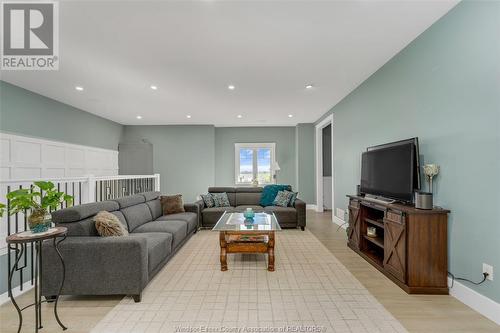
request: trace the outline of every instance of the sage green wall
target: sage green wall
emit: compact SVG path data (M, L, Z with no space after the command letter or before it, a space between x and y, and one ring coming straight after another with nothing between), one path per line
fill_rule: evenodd
M117 150L122 130L122 125L35 93L0 80L0 130L11 133L66 142L70 143Z
M297 189L299 192L299 197L307 203L312 204L316 203L315 195L316 197L315 188L316 184L315 177L315 126L311 123L301 123L296 126L296 148L297 154L296 158L297 172Z
M185 202L194 202L199 194L206 192L208 187L214 185L214 155L214 126L209 125L191 126L124 126L121 143L136 143L145 140L153 145L153 168L155 173L159 173L161 177L161 193L170 194L182 193Z
M0 131L16 134L89 146L117 150L122 130L122 125L35 93L0 80ZM0 294L7 292L7 275L4 271L7 267L7 254L0 256L0 265L2 272L0 276ZM24 281L28 281L31 275L29 266L24 273ZM18 276L16 273L13 283L14 288L19 285Z
M346 194L354 194L360 178L360 154L368 146L418 136L420 140L420 151L424 158L424 163L434 162L442 167L435 183L435 204L451 209L449 221L449 269L454 275L476 280L482 280L482 262L492 264L497 272L500 268L500 209L500 133L500 2L465 1L460 3L331 110L334 114L334 134L335 206L343 209L347 208ZM500 303L500 279L496 278L479 286L464 283L478 292Z
M209 186L234 186L234 144L249 142L275 142L277 159L282 170L278 173L278 182L290 184L300 190L300 197L310 203L314 203L314 124L301 124L297 127L240 127L188 126L124 126L121 143L131 143L150 142L153 146L153 168L155 173L161 173L161 188L164 193L182 193L186 201L194 201L199 194L206 192ZM120 161L128 161L135 160L122 155ZM136 159L137 168L144 162ZM301 148L298 150L300 155L296 155L296 147ZM296 156L302 156L299 162ZM121 154L127 154L124 150Z
M296 172L295 159L295 127L219 127L215 129L215 184L218 186L234 186L235 150L234 143L276 142L276 157L281 169L277 175L277 179L278 183L282 183L291 184L295 189L296 185L295 176Z

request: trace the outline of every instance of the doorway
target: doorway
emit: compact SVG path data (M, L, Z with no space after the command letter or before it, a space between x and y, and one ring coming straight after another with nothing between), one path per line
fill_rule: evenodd
M316 211L321 212L334 209L334 179L333 150L333 132L334 128L333 123L333 113L316 125L316 206ZM334 215L332 212L332 221Z

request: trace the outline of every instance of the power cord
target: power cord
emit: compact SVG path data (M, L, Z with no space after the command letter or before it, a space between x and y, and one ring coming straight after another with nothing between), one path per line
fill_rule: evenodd
M483 279L479 282L475 282L465 278L455 277L451 272L447 272L450 277L451 275L452 281L450 288L453 288L455 279L456 280L459 281L465 281L471 283L475 285L479 285L485 282L489 274L485 272L481 273L483 274Z

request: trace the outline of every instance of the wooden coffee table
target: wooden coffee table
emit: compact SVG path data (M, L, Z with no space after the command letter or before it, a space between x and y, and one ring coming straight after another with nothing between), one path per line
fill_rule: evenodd
M278 222L274 214L266 213L256 213L253 221L246 220L242 213L237 213L225 212L212 230L219 231L219 237L221 250L220 255L221 271L227 271L227 253L268 253L268 271L274 271L274 266L275 258L274 254L275 240L275 231L281 230Z

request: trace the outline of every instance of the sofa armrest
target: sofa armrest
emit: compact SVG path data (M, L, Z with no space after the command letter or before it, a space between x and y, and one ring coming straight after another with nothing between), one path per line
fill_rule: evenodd
M143 237L126 236L122 237L69 237L58 245L66 266L65 271L66 275L63 289L61 294L74 295L100 295L123 294L140 294L148 281L148 261L147 240ZM43 245L41 270L43 282L42 295L47 296L56 295L62 280L62 265L53 245L52 241L45 241Z
M187 212L192 212L197 214L197 221L198 229L201 225L201 211L204 207L204 203L203 200L199 200L193 203L184 204L184 210Z
M295 206L297 213L297 225L303 229L305 228L306 224L306 203L303 201L299 199L296 199L295 202Z

